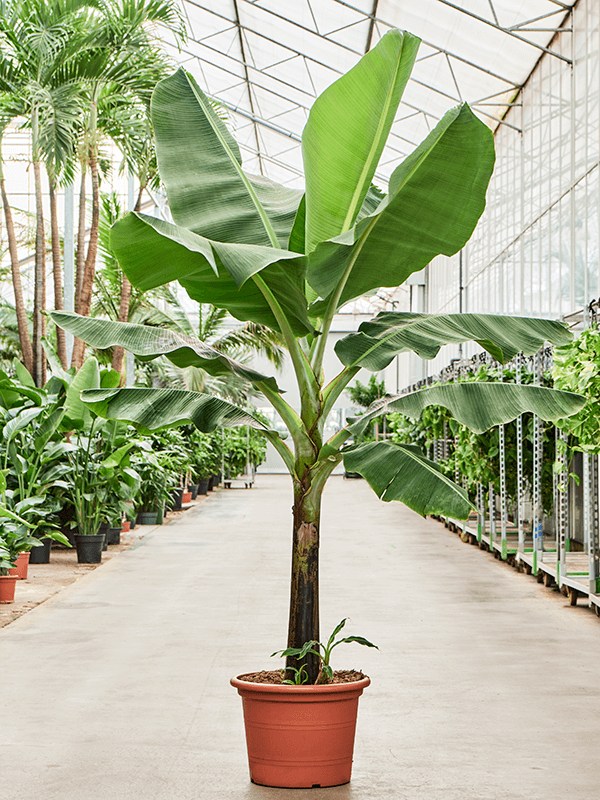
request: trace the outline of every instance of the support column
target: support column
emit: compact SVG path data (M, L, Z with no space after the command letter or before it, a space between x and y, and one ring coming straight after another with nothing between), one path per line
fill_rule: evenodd
M74 311L75 295L75 248L74 225L74 188L72 184L68 184L64 191L64 244L63 267L63 302L65 311ZM65 331L65 337L67 356L67 364L71 363L73 344L73 335Z

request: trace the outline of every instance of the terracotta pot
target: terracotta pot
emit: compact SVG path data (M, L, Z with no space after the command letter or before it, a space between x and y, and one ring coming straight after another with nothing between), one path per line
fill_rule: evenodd
M310 788L340 785L350 782L356 721L359 697L370 682L369 677L353 683L311 686L273 685L247 682L237 678L231 679L231 683L242 695L251 782L266 786L286 788Z
M121 529L121 533L126 533L130 531L130 521L126 520L123 524Z
M30 552L20 552L15 567L9 569L9 575L16 575L19 580L27 580Z
M191 503L192 499L192 493L189 491L183 491L182 496L182 505Z
M18 575L0 575L0 603L5 604L14 602L15 591L16 583L18 579Z

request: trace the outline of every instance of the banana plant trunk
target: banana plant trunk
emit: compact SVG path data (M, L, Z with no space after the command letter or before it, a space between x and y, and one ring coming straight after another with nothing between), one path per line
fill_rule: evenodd
M311 640L319 641L319 550L321 488L317 491L306 482L295 479L294 485L292 565L288 638L288 648L298 648ZM288 657L286 663L287 669L298 669L304 665L310 685L316 683L319 672L319 659L310 653L302 662L295 657Z

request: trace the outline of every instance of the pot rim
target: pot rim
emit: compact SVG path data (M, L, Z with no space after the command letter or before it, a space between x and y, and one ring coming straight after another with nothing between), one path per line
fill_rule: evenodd
M243 690L249 692L282 694L312 694L341 693L359 690L362 692L371 682L370 678L366 676L362 679L358 681L335 684L309 685L271 684L259 683L241 680L241 676L237 676L230 679L230 684L239 690Z

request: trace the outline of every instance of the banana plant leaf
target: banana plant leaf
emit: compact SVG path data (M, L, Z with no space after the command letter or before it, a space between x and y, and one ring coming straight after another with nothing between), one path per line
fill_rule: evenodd
M239 244L224 244L206 239L184 228L144 214L130 214L115 224L111 230L111 248L132 284L144 291L177 280L194 300L226 309L239 320L249 320L278 330L279 326L262 292L250 278L258 272L279 302L296 334L302 337L313 330L307 315L307 303L304 293L305 262L298 253L262 246Z
M133 387L109 390L90 390L82 392L81 398L88 408L100 417L128 422L145 431L150 431L192 423L202 432L211 432L220 426L229 427L247 425L265 433L276 433L250 413L220 398L201 393L182 390L143 388Z
M443 514L464 520L474 508L468 498L466 491L442 474L437 465L423 456L416 447L383 441L365 443L348 448L342 452L346 470L361 474L380 498L387 502L394 500L400 501L421 515L432 514Z
M239 146L209 100L191 75L180 68L175 74L159 82L153 95L151 109L156 142L159 171L168 193L170 209L176 224L215 241L286 247L302 192L284 187L257 176L248 176L243 171Z
M350 229L355 222L373 178L418 51L420 39L409 33L391 30L348 72L328 87L313 103L302 137L302 145L306 184L306 253L312 252L319 242L330 239Z
M452 255L462 248L470 237L485 206L485 193L495 160L492 131L471 112L466 104L450 110L415 151L404 160L391 176L388 196L384 198L375 212L359 221L352 229L317 246L309 258L307 280L324 300L311 308L312 316L321 316L332 300L336 298L336 308L374 289L400 286L412 273L422 269L438 254Z
M198 339L194 338L166 329L128 323L123 323L80 316L72 312L57 311L49 313L55 323L65 330L80 338L95 348L104 349L118 345L145 360L151 360L164 354L176 366L183 367L193 366L205 369L210 375L233 374L253 383L262 382L274 391L281 392L274 377L268 377L234 360Z
M513 420L522 413L533 412L545 420L557 420L575 413L583 407L585 400L583 396L569 392L537 386L500 383L457 382L433 386L396 397L383 398L372 405L363 415L351 421L347 428L350 433L358 435L364 431L371 420L385 413L396 411L417 419L425 407L438 404L448 409L454 418L476 433L481 433L496 425L503 424Z
M413 351L426 360L434 358L444 344L474 340L501 363L507 363L519 352L529 355L533 354L547 341L557 345L563 345L570 341L572 336L565 324L551 320L479 314L457 314L435 315L383 312L372 320L361 324L358 333L349 335L335 343L335 351L342 363L349 367L360 366L374 372L384 369L399 352Z

